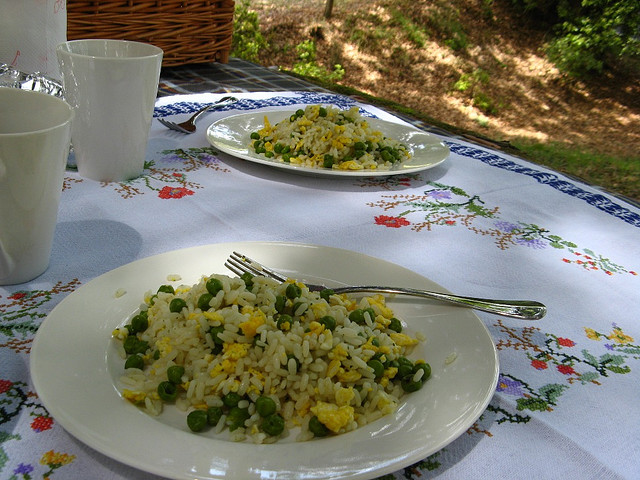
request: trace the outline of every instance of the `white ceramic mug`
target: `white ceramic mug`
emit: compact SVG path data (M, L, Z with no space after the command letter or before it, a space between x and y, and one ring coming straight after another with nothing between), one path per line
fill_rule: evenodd
M87 39L66 42L57 46L57 54L63 79L66 100L74 107L76 116L72 133L72 142L79 174L84 177L100 181L124 181L138 176L143 172L148 138L157 92L163 52L160 48L144 43L121 40Z
M0 285L23 283L36 277L48 269L65 169L69 150L73 109L63 100L47 94L11 88L0 88Z

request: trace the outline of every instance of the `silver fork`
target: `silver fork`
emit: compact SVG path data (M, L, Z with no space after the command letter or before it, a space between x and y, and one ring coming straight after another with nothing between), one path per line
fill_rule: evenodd
M410 288L377 286L350 286L335 288L305 283L310 291L321 291L330 288L335 294L348 293L383 293L407 295L439 300L450 303L461 305L479 310L504 316L528 320L538 320L545 316L547 309L545 305L536 301L520 300L499 300L468 297ZM233 252L227 260L224 266L239 276L245 273L273 278L280 282L284 282L288 279L281 274L238 252Z
M195 114L186 121L181 123L175 123L158 117L158 121L168 128L172 130L187 134L193 133L196 131L196 127L195 123L200 116L212 108L218 108L226 106L237 101L237 98L230 96L225 96L214 103L206 106L197 111Z

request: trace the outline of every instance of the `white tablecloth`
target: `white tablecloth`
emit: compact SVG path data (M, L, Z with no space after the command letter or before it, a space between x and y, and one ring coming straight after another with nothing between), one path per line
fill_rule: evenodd
M117 479L154 477L103 456L67 434L41 404L29 378L29 351L38 327L47 314L72 291L105 272L140 258L189 246L250 240L300 242L343 248L371 255L407 267L452 291L480 297L536 299L548 305L548 316L536 322L525 322L478 312L497 344L501 372L497 390L486 411L468 431L440 451L392 476L401 479L517 478L640 479L640 280L640 210L596 189L515 157L443 136L452 153L443 164L418 174L362 179L303 176L233 158L212 149L205 137L206 126L217 118L250 110L325 102L346 106L355 102L343 96L293 92L272 94L239 94L240 102L224 111L211 113L200 121L197 134L181 135L153 122L144 176L125 183L97 183L67 171L50 267L45 274L27 284L0 288L0 479ZM221 95L203 94L158 99L156 115L181 121L200 106ZM394 120L386 111L362 105L371 114Z

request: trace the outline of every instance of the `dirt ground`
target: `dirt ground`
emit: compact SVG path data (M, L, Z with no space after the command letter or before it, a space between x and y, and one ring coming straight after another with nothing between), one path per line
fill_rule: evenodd
M512 10L510 3L502 0L367 0L335 0L331 19L324 19L325 0L251 0L250 9L258 13L260 26L270 46L261 53L260 63L291 68L299 61L294 46L309 38L317 42L317 64L330 68L339 62L346 73L340 84L407 106L449 125L477 132L491 139L505 141L521 138L545 142L557 142L583 147L593 152L638 158L640 143L640 80L628 74L608 74L596 81L577 81L566 79L541 52L549 33ZM422 47L407 36L412 25L421 27L417 37ZM453 39L462 38L467 47L456 50L447 45ZM489 106L482 109L477 98L488 100ZM456 88L462 81L467 80L467 89Z

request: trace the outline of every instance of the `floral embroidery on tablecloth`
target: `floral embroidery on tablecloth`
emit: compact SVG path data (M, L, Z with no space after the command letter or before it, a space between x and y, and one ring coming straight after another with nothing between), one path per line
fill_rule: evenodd
M427 182L427 189L420 193L396 193L382 195L380 200L366 204L374 208L381 208L385 213L374 217L374 224L391 228L409 228L415 232L430 231L435 228L462 226L475 233L492 238L496 246L503 250L516 246L522 246L534 249L545 249L549 247L567 252L560 258L564 263L576 265L586 270L603 272L608 275L619 274L637 275L636 271L630 270L587 248L581 248L576 244L553 234L542 226L525 222L504 220L500 216L499 206L489 206L477 195L472 195L457 187L434 182Z
M630 361L640 360L640 347L631 336L627 335L620 326L614 323L609 333L601 333L589 327L584 328L584 338L575 338L561 337L551 333L543 333L536 327L517 327L509 326L500 320L496 325L505 336L496 341L497 350L511 349L525 353L531 369L549 376L550 381L539 387L534 387L531 380L527 381L505 372L501 373L496 391L515 398L518 412L531 411L552 411L565 391L575 385L601 385L604 379L612 375L631 373ZM604 342L600 347L589 342Z
M6 343L0 344L0 347L8 347L16 351L23 349L24 343L16 337L20 337L30 344L30 337L35 334L41 322L46 315L45 310L51 310L42 307L50 307L51 302L56 300L61 295L72 293L79 285L79 280L74 279L66 283L58 282L49 290L21 290L13 293L4 300L0 295L0 334L11 339Z
M212 147L191 147L187 148L164 150L158 154L157 158L145 162L142 175L131 180L120 182L101 182L102 188L111 188L123 198L128 199L151 192L155 192L159 199L165 200L178 199L188 196L194 195L196 190L203 188L200 184L189 179L189 174L202 169L210 169L222 173L227 173L231 171L217 158L218 150ZM82 183L82 179L70 177L65 177L63 184L63 191L73 188L73 183Z

